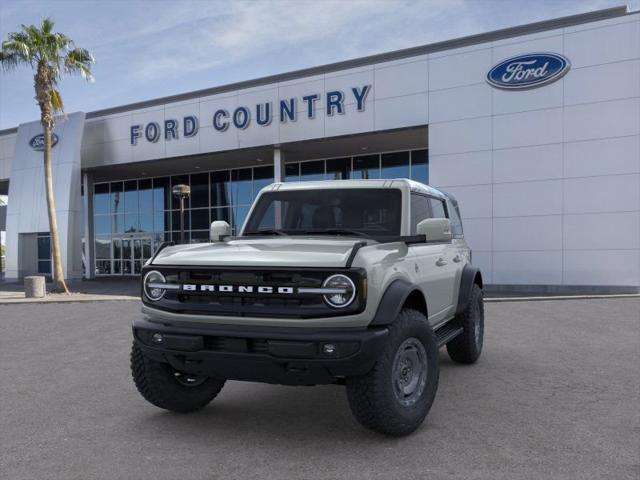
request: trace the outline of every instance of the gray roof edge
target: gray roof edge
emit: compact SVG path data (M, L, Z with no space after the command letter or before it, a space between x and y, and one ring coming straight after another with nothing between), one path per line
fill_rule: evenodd
M90 112L85 115L89 119L185 100L284 81L335 71L421 55L529 34L549 30L592 22L639 13L628 11L627 6L622 5L614 7L516 26L424 45L347 60L239 82L163 97L128 104ZM0 131L0 135L15 133L16 127Z

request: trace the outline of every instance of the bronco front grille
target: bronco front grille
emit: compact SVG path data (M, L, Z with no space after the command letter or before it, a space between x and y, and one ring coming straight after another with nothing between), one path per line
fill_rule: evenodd
M160 301L152 302L143 296L143 301L151 307L179 313L210 315L299 318L307 318L353 314L364 310L366 296L364 271L357 269L312 269L306 270L290 269L264 270L205 268L170 267L148 266L142 276L149 270L158 270L165 276L167 283L175 287L166 290L164 297ZM332 308L325 303L321 293L308 293L307 289L321 288L325 279L336 273L341 273L349 276L357 287L357 297L350 306L340 309Z

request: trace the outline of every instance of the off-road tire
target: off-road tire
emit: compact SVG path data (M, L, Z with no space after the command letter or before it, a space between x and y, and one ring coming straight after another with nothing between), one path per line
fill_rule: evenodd
M141 395L150 403L160 408L176 412L187 413L201 409L213 400L221 390L224 385L225 381L216 379L208 378L198 385L192 386L184 386L176 380L174 371L169 364L152 360L144 355L134 340L131 355L131 369L134 382Z
M465 310L454 319L455 324L463 328L463 332L446 345L447 351L451 359L456 362L466 364L471 364L476 362L480 356L483 344L484 324L483 292L478 285L474 284L471 293L468 305Z
M438 353L435 336L425 316L416 310L403 309L389 328L389 335L384 348L372 369L364 376L346 378L346 388L350 408L357 421L365 427L377 432L394 436L403 436L415 431L422 423L433 403L437 389L439 376ZM417 339L422 345L426 354L426 382L421 394L416 397L415 403L406 406L398 399L394 390L394 360L401 346L410 339Z

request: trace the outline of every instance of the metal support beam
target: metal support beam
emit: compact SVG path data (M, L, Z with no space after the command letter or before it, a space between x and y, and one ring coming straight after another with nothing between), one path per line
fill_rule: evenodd
M95 263L94 240L93 215L93 177L90 173L84 172L82 177L84 194L83 199L83 219L84 257L85 272L84 273L86 279L93 279L95 276Z
M277 146L274 150L274 182L276 183L285 182L285 163L284 152Z

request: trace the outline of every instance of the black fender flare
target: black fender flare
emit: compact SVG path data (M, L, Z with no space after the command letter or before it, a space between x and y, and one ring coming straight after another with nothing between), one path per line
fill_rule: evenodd
M415 285L403 279L396 279L388 286L381 299L374 317L369 326L381 326L388 325L394 321L410 294L419 288Z
M477 282L481 289L483 286L482 276L479 269L468 264L465 266L461 275L456 315L461 314L467 307L470 297L473 285Z

